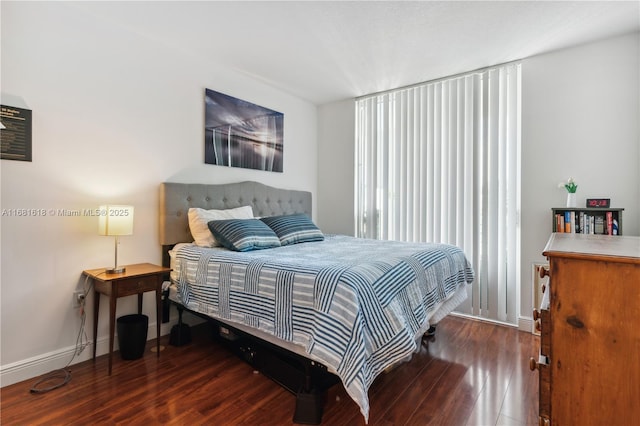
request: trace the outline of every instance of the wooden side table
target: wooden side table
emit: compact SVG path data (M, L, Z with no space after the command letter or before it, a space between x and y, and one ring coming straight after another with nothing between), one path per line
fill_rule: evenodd
M148 263L125 265L126 271L122 273L112 274L106 273L105 268L86 270L82 273L94 282L94 316L93 339L93 360L96 356L97 334L98 325L100 294L110 296L109 329L109 349L108 374L111 375L115 326L116 303L118 298L138 294L138 314L142 313L143 292L156 291L157 356L160 356L160 329L162 284L164 277L171 269Z

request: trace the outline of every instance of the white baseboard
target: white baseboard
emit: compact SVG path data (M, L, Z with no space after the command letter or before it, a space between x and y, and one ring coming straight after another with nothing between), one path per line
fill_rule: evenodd
M454 311L449 314L449 315L467 319L475 320L476 321L483 322L491 324L504 326L513 328L517 327L515 325L510 323L481 317L467 314Z
M533 333L534 327L534 323L532 318L522 317L521 316L518 320L518 328L521 332L522 331L530 333Z
M473 316L456 312L452 312L450 315L478 321L485 322L493 324L501 325L509 327L516 328L520 331L531 333L533 332L534 323L532 318L523 317L519 317L517 326L513 324L503 322L484 318Z
M71 365L92 359L93 355L92 347L93 342L89 341L87 345L78 356L74 357L75 346L71 346L16 362L9 364L0 366L0 386L4 387L12 384L31 379L35 380L40 376L55 370L62 369L71 361ZM97 339L96 352L97 357L108 353L108 335ZM167 323L161 324L161 336L169 334L172 326L177 324L177 319L174 319ZM151 340L156 338L156 322L148 325L147 340ZM118 349L117 333L114 339L114 350ZM189 320L185 317L185 322L191 324L196 322Z

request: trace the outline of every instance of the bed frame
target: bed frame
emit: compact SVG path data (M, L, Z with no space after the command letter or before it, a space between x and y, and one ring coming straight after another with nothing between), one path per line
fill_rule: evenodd
M177 243L193 241L188 224L188 209L194 207L209 209L227 209L251 205L255 216L267 216L302 213L312 217L312 197L310 192L275 188L256 182L247 181L238 183L222 184L204 184L162 183L160 189L160 242L162 246L163 265L168 267L170 263L169 250ZM177 330L184 330L186 326L182 323L182 312L186 310L214 324L216 337L244 360L289 391L296 395L296 406L293 418L294 423L309 424L320 424L327 390L339 381L338 377L328 372L326 367L301 355L290 351L212 318L189 310L177 303L171 301L164 295L163 322L169 322L169 309L172 303L178 308L179 322Z

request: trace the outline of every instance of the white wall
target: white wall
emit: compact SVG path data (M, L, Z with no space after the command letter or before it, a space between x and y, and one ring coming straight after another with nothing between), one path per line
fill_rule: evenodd
M574 176L579 186L577 193L579 206L584 205L586 198L609 197L614 207L624 207L622 232L626 235L640 235L640 85L640 34L636 33L530 58L523 61L522 136L521 293L520 312L526 324L533 306L531 264L545 261L541 253L551 232L551 207L562 207L566 201L566 191L556 188L559 182ZM337 205L330 209L324 202L317 220L331 230L353 230L354 203L345 201L353 197L352 174L335 168L332 159L348 159L353 164L354 109L352 100L319 106L319 152L318 199L335 200Z
M354 208L355 193L354 180L355 151L354 146L355 127L354 100L346 100L320 106L318 110L318 138L322 143L318 150L318 210L317 223L323 232L348 235L355 235Z
M523 62L522 143L522 278L523 287L521 307L523 316L531 316L531 263L545 260L541 254L551 231L551 207L563 207L566 203L566 191L557 188L558 183L572 177L577 181L577 206L585 206L585 198L610 197L612 206L625 208L623 215L623 234L640 236L640 32L530 58Z
M135 208L134 235L121 238L119 263L161 262L158 228L158 185L164 181L216 183L252 180L275 186L317 192L317 110L313 105L215 63L215 58L202 58L143 37L115 22L84 12L69 2L16 3L2 2L1 77L2 103L33 110L33 162L1 160L1 209L92 209L104 203L132 204ZM72 293L84 284L81 271L113 264L113 238L98 236L96 217L65 217L49 214L43 217L1 216L1 346L2 386L64 366L71 356L80 324L78 313L72 309ZM284 113L284 174L204 165L204 92L207 87ZM107 298L102 298L99 326L99 354L105 352L108 332ZM135 297L119 299L117 315L135 312ZM144 311L150 318L150 330L156 330L151 293L145 295ZM90 358L90 349L73 362ZM92 320L87 320L87 331L90 337Z

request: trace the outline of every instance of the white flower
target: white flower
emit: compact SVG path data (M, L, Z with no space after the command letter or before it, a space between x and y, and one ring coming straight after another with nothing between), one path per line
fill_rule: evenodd
M565 184L563 181L558 184L558 188L562 188L566 189L569 193L575 193L577 189L577 185L572 177L570 177Z

